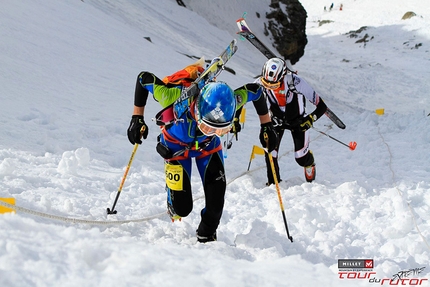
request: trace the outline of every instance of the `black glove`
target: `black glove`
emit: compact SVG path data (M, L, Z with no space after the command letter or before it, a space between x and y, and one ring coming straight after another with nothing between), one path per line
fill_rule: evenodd
M131 121L130 120L130 125L127 131L128 138L132 145L133 144L140 144L142 143L141 138L146 139L148 134L148 127L145 123L143 116L135 115L133 115Z
M230 131L230 133L234 133L236 136L241 130L241 125L238 118L234 118L233 121L233 127Z
M303 117L296 121L292 124L291 125L294 131L300 131L304 132L309 129L312 128L315 117L315 116L311 114L304 117Z
M268 152L269 152L273 151L276 147L278 143L278 136L271 122L267 122L269 123L261 124L260 136L259 137L261 144L264 148L267 148Z

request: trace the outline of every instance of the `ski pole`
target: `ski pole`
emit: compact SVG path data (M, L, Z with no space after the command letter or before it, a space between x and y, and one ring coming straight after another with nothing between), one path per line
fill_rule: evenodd
M231 137L229 141L228 137L229 138L227 133L227 140L226 145L227 149L230 149L232 146L233 137ZM234 123L232 128L234 136L236 140L237 142L238 140L238 131L237 133Z
M358 144L354 141L355 142L349 142L351 143L347 144L331 136L319 130L314 127L312 127L314 130L328 137L333 140L334 140L343 145L347 147L351 150L355 150L355 149L357 145Z
M289 233L286 216L285 213L280 190L278 181L275 170L272 154L266 149L265 150L265 151L268 155L272 173L276 188L279 201L282 214L287 234L288 239L292 242L293 242L293 238ZM266 133L265 132L264 137L264 138L266 142L266 146L268 146L268 137Z
M227 149L230 149L232 146L233 135L228 141L227 139ZM227 134L227 138L228 140L228 135Z
M139 144L135 143L134 148L133 150L127 166L126 168L119 187L117 194L112 207L111 209L107 208L107 214L117 214L117 212L115 209L116 204L118 200L119 196L121 192L125 181L129 170L130 168ZM141 130L141 134L143 134L144 130L145 130L144 125Z
M238 140L238 133L236 129L236 127L233 123L233 130L234 136L236 140L237 142Z

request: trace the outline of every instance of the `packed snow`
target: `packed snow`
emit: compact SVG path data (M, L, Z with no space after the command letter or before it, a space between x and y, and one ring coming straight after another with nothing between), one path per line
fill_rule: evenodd
M367 286L405 271L402 276L406 285L429 286L430 272L430 170L428 145L430 141L430 7L426 1L346 0L327 11L332 2L301 0L308 14L307 27L308 42L304 55L294 67L321 95L327 104L346 124L346 130L339 129L326 116L317 121L311 133L311 148L316 158L317 178L312 184L305 181L302 168L296 164L289 135L284 136L280 153L281 182L279 186L289 231L294 240L288 240L275 185L266 188L266 169L263 155L250 156L254 146L258 146L259 121L252 104L246 104L246 119L242 130L225 155L227 182L226 204L218 231L218 241L205 244L197 243L195 233L204 203L203 189L195 167L192 176L194 210L189 216L173 223L167 215L163 160L154 150L159 129L151 119L161 108L151 97L148 101L145 117L150 135L137 150L116 205L117 215L107 215L106 209L112 206L133 150L126 134L132 111L136 77L141 70L151 71L161 78L182 68L202 56L209 60L218 55L233 38L238 39L239 50L227 64L235 73L223 72L219 78L236 88L255 79L266 59L251 44L239 38L235 21L246 13L248 24L269 47L272 39L264 36L265 14L271 1L244 0L214 1L184 0L185 8L170 0L127 1L123 0L20 0L3 2L0 11L0 99L0 198L15 198L15 213L0 213L0 286ZM373 259L373 270L339 274L338 259ZM417 13L412 19L401 20L408 10ZM345 145L357 141L357 148L352 151ZM12 207L1 201L0 208Z

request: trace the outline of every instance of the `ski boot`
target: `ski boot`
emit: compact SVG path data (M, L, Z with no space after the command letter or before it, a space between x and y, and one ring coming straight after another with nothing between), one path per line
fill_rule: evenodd
M166 184L167 197L167 212L170 217L172 222L173 222L176 220L182 221L181 220L181 216L177 215L173 207L172 196L170 188L167 187L167 185Z
M207 236L202 236L198 234L198 230L196 230L197 241L201 243L205 243L215 241L217 241L217 237L216 232L214 234Z
M181 221L181 216L177 215L174 210L173 206L168 202L167 203L167 212L170 217L172 222L176 221L177 220Z
M275 184L275 183L271 181L267 181L269 182L266 182L266 186L271 186L269 185ZM278 181L278 185L281 181L282 183L282 179L279 179Z
M316 174L316 170L315 163L309 166L304 167L305 178L307 182L313 182L311 181L315 180Z

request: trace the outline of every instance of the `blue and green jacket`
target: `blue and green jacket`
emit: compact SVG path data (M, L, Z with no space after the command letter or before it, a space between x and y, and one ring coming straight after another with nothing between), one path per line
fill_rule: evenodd
M197 126L197 123L194 117L194 105L196 96L198 96L198 90L196 95L188 100L182 102L183 106L175 106L174 103L180 97L183 86L177 85L166 84L152 73L146 72L141 72L138 76L134 101L134 105L140 107L145 107L149 93L151 93L156 101L160 103L162 109L166 109L171 106L176 116L175 123L169 125L162 128L162 134L159 140L174 152L179 151L185 148L190 149L186 156L191 157L200 156L208 152L215 152L221 149L221 142L218 136L207 136L201 133ZM252 101L258 115L264 115L268 113L268 110L265 97L261 86L255 83L250 83L233 90L237 100L236 111L236 117L239 117L242 107L248 102Z

